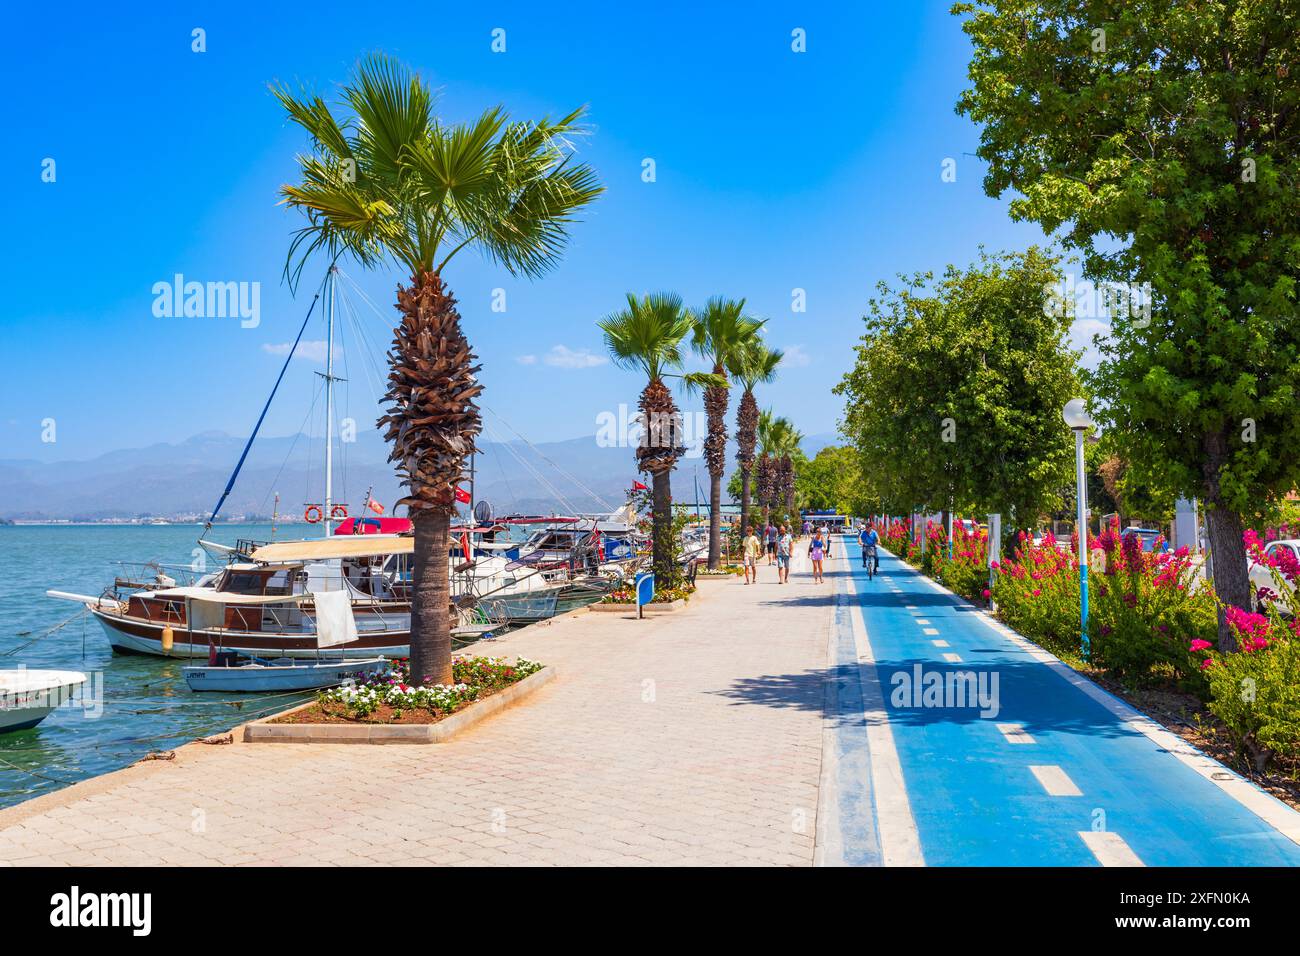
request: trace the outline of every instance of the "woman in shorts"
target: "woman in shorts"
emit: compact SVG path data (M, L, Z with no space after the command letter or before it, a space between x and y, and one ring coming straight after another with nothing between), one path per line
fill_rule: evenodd
M811 559L814 583L824 583L823 572L823 562L826 552L826 542L819 528L814 534L809 549L809 555Z

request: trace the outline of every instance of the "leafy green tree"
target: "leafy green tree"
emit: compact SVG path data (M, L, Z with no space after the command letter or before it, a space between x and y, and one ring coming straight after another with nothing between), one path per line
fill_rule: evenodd
M859 452L861 473L873 499L888 512L905 513L919 506L977 514L998 511L1027 526L1058 505L1058 491L1073 474L1073 438L1059 417L1064 404L1078 393L1077 354L1067 346L1069 319L1044 308L1045 290L1059 281L1058 259L1035 247L1024 252L992 256L982 253L978 263L964 270L951 265L937 282L930 273L914 275L895 290L882 282L870 304L856 365L834 389L847 400L841 430Z
M991 196L1013 190L1012 218L1037 222L1083 253L1086 276L1128 289L1150 287L1150 317L1113 316L1095 386L1104 416L1121 435L1130 473L1204 502L1220 602L1248 608L1252 596L1242 530L1300 481L1300 326L1295 317L1300 241L1300 7L1282 0L1195 3L995 0L953 6L974 46L969 87L957 107L982 127L978 155L990 164L983 184ZM1219 648L1231 651L1236 641L1220 610Z
M319 250L335 260L344 255L369 268L395 261L409 277L397 290L398 321L391 350L387 413L379 421L408 494L396 504L406 504L414 526L410 659L413 682L451 684L449 537L457 486L481 428L477 363L442 271L461 250L474 248L515 275L541 276L560 260L574 215L603 191L591 166L571 161L580 109L556 121L511 122L498 107L465 124L448 124L435 115L435 94L419 76L387 57L374 55L358 63L336 110L318 96L273 88L288 117L311 136L311 151L298 157L301 182L280 187L284 204L305 213L307 223L297 233L289 251L285 274L295 282L307 260Z

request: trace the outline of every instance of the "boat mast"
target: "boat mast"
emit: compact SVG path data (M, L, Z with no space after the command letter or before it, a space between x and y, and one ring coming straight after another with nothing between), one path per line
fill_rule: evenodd
M326 404L325 493L322 521L326 538L332 535L331 519L332 503L332 469L334 416L333 401L333 344L335 290L337 267L331 264L328 277L328 286L326 299L327 311L326 368L325 378Z

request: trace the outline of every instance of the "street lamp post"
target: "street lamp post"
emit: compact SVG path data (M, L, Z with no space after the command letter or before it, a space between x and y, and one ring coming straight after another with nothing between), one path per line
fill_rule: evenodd
M1085 400L1077 398L1069 401L1063 409L1064 422L1074 431L1076 450L1077 513L1076 520L1080 582L1081 614L1081 649L1084 660L1090 659L1090 644L1087 627L1088 611L1088 574L1089 558L1086 487L1087 479L1084 452L1085 431L1093 424L1087 413Z

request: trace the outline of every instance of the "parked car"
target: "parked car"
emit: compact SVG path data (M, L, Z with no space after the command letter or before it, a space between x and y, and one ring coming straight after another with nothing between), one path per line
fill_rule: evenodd
M1135 536L1140 540L1142 552L1169 551L1169 544L1163 537L1163 533L1156 529L1135 528L1131 527L1121 530L1121 544L1124 537Z
M1279 590L1270 568L1252 559L1250 564L1249 575L1252 587L1256 593L1262 588L1267 588L1275 593ZM1264 549L1265 556L1271 558L1283 548L1293 556L1300 559L1300 539L1286 539L1269 542ZM1285 613L1291 613L1290 602L1295 588L1283 579L1284 592L1279 594L1275 602L1277 607Z

